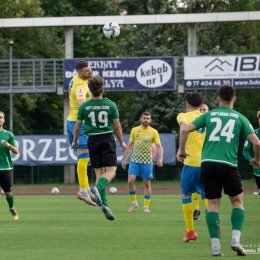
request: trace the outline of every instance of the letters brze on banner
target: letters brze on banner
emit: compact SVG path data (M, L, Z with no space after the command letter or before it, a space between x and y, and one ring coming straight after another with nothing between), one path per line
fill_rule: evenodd
M69 145L68 136L64 135L25 135L21 136L16 136L16 144L19 148L20 154L12 154L12 158L14 165L27 166L57 165L76 165L77 161L77 157L74 152ZM173 134L160 134L161 142L164 148L164 164L175 165L176 163L176 136ZM121 164L124 156L124 153L115 135L117 159L119 165ZM156 163L158 158L157 150L153 148L153 155L154 163ZM129 139L129 134L124 134L123 138L126 143Z

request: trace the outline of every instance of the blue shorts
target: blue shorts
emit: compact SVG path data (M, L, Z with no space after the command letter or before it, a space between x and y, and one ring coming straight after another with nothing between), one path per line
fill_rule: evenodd
M88 144L88 136L84 136L84 122L82 122L82 127L81 125L80 133L78 138L79 144L78 146L74 148L74 151L77 151L77 149L88 149L87 142ZM71 121L67 121L67 131L70 145L71 145L73 141L73 137L74 127L76 123L77 122Z
M196 192L203 195L204 189L201 178L201 168L199 167L195 167L184 165L183 166L181 174L181 184L182 194L187 195L191 195L191 194Z
M135 163L137 162L130 161L128 172L128 175L136 175L142 178L143 179L153 179L153 164Z

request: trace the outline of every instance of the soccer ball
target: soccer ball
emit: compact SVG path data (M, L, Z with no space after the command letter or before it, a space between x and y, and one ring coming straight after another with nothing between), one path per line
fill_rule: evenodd
M112 186L109 190L110 193L112 194L116 194L117 192L117 188L113 187Z
M55 195L59 193L59 189L56 187L54 187L51 192L51 193Z
M103 32L106 37L109 38L114 38L118 36L119 36L120 32L120 28L118 24L115 22L108 22L104 25L103 30Z

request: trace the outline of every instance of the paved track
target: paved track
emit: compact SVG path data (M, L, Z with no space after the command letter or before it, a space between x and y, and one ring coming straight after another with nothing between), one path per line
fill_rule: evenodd
M13 188L13 193L16 195L51 195L51 189L41 188L35 188L19 189ZM180 194L182 189L178 188L152 188L152 194ZM78 190L77 188L61 188L60 190L60 194L66 195L77 194ZM244 193L247 194L252 194L257 191L257 188L244 188ZM128 194L128 189L126 188L118 188L118 190L117 194ZM138 188L136 192L140 194L143 193L143 188Z

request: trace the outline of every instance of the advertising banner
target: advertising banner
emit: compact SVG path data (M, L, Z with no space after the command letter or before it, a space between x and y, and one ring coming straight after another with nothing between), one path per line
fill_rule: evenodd
M237 88L245 89L250 88L260 88L260 55L254 54L249 55L211 56L187 57L184 58L184 85L185 89L215 89L219 88L223 84L230 84Z
M132 91L136 90L140 91L149 90L175 90L175 76L174 61L173 57L158 57L154 58L91 58L85 59L89 64L94 75L98 75L105 79L105 91ZM64 59L64 91L68 91L69 82L77 73L74 67L76 62L80 59Z
M29 166L52 165L72 165L77 163L77 158L75 155L74 151L70 149L68 138L66 135L25 135L23 136L16 136L16 142L20 152L19 154L12 154L12 158L14 166L16 165ZM163 164L176 165L176 147L175 134L160 134L161 142L164 150ZM121 164L123 160L124 154L120 145L116 137L115 137L117 148L117 156L118 164ZM155 164L157 163L158 157L156 146L154 144L152 151L152 157ZM125 134L123 137L126 144L128 143L129 139L129 134Z

